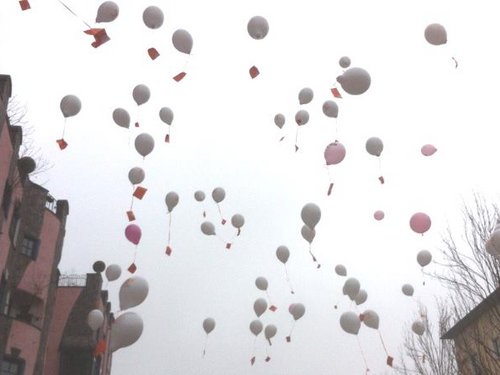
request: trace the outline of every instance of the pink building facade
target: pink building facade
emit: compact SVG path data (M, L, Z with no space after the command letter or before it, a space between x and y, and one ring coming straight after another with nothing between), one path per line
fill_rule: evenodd
M60 275L57 267L61 257L65 232L66 219L69 213L69 206L67 200L55 200L46 189L30 181L29 176L35 166L31 158L19 158L19 150L22 143L22 127L10 125L7 113L9 99L11 95L11 78L6 75L0 75L0 282L0 375L101 375L110 373L101 371L102 362L110 363L106 350L94 353L98 342L103 340L108 330L96 333L91 331L85 321L89 311L94 308L101 308L103 312L108 312L106 322L108 327L112 320L109 306L101 291L102 279L100 274L91 274L89 287L82 287L74 302L71 298L63 298L68 294L66 289L58 287ZM67 336L67 327L81 325L80 334L89 338L85 351L89 365L83 366L92 368L86 372L73 372L48 361L60 361L67 358L59 354L68 348L62 342ZM53 337L53 332L61 329L63 321L62 335ZM87 296L84 303L78 303L82 295Z

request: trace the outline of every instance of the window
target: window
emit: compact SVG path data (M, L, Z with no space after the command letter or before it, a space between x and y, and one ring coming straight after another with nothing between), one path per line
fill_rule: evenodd
M500 336L499 336L493 339L493 354L496 359L500 359Z
M478 354L474 354L470 356L470 364L471 374L474 375L482 375L483 373L481 364L479 360Z
M7 181L5 184L4 192L2 202L2 208L5 219L6 218L8 217L9 210L11 202L13 189L12 188L11 184Z
M22 241L21 246L20 252L25 255L33 259L36 259L38 254L38 250L40 241L29 236L25 236Z
M24 361L20 359L15 358L12 358L4 356L4 357L1 363L0 371L0 375L23 375L24 373Z
M1 279L0 282L0 313L5 313L4 308L7 304L7 309L8 307L8 303L7 298L8 300L7 282L5 274L3 274Z

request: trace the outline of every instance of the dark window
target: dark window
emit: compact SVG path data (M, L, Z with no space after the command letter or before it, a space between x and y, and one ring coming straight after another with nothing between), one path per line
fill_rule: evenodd
M5 184L4 192L2 200L2 210L5 218L9 217L8 216L9 210L11 204L12 194L13 190L11 184L7 181Z
M3 274L1 279L0 280L0 314L4 312L4 309L6 305L7 301L8 294L7 291L7 283L6 279L5 274Z
M20 252L25 255L33 259L37 258L40 241L37 239L27 236L25 236L22 241L21 246Z
M500 359L500 336L499 336L493 339L493 349L494 355L496 359Z
M480 362L479 357L477 354L473 354L470 358L471 374L474 375L483 375L481 363Z
M1 363L0 371L0 375L23 375L24 373L24 361L20 359L7 357L4 356L4 357Z

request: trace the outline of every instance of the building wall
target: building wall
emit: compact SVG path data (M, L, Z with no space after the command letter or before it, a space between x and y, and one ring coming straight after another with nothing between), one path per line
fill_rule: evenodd
M482 367L482 375L496 375L500 374L500 358L496 358L494 351L494 339L500 337L500 303L486 311L472 324L469 325L455 340L456 358L460 375L475 375L472 364L472 356L477 354L477 358Z
M43 374L59 374L60 352L60 348L59 344L62 340L64 329L67 323L68 318L77 300L80 296L83 288L79 287L62 287L57 289L55 304L57 307L54 311L54 313L51 326L50 325L48 340L50 344L46 348L46 357Z

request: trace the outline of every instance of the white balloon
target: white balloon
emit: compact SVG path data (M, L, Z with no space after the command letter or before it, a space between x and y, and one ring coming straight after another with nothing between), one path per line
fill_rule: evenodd
M367 301L368 296L367 292L363 289L360 289L358 293L354 299L356 305L360 305Z
M381 154L383 150L383 143L381 139L377 137L370 137L366 142L366 149L369 154L375 156L379 157Z
M337 81L341 84L342 88L348 93L352 95L358 95L362 94L367 91L370 86L371 82L371 78L368 72L361 68L357 67L353 67L348 69L341 75L337 77Z
M172 124L174 115L173 112L170 108L166 107L162 107L159 112L159 116L162 121L168 125L170 125Z
M343 68L348 68L350 66L351 62L350 58L346 56L344 56L339 59L339 65Z
M204 192L199 190L200 191L196 191L194 195L196 201L201 202L205 199L205 194Z
M190 54L192 49L193 44L193 40L189 32L183 29L178 29L173 33L172 38L172 42L175 48L179 51L186 54Z
M268 282L266 278L262 277L259 277L255 280L255 284L257 288L264 291L267 290L268 286Z
M415 321L412 325L412 331L418 335L420 335L420 336L424 334L426 329L425 326L425 324L421 321Z
M296 113L295 118L295 120L297 124L297 125L301 126L307 124L307 123L309 120L309 113L305 110L300 110Z
M260 16L253 16L249 21L247 25L247 30L250 36L254 39L259 40L265 38L268 33L269 29L269 26L267 21L264 17Z
M149 290L149 286L147 280L139 276L133 276L128 279L124 281L120 288L119 293L119 300L120 308L122 311L127 309L133 307L140 305L146 298L148 294Z
M280 113L275 115L274 120L275 125L279 127L280 129L284 126L285 122L285 117L284 115Z
M113 281L118 279L121 275L121 268L119 265L115 264L111 264L106 268L105 275L108 281Z
M340 325L343 330L348 333L355 335L357 335L361 326L361 323L357 314L353 312L345 312L341 315L340 320Z
M412 296L414 293L414 289L412 285L408 284L404 284L402 287L402 291L404 295L408 296Z
M99 7L97 12L96 21L97 23L110 22L114 21L118 16L119 14L119 9L117 4L111 1L104 1Z
M494 256L496 256L496 254L500 254L500 230L498 229L500 226L497 222L497 224L489 238L486 242L485 247L487 252Z
M104 321L104 316L101 310L97 309L96 309L89 311L87 318L87 323L91 329L93 331L97 331L102 325Z
M424 267L429 264L432 260L432 254L427 250L421 250L417 255L417 261L421 267Z
M236 214L232 216L231 221L231 222L234 227L239 229L240 228L244 225L245 221L244 216L240 214Z
M172 212L172 211L177 205L179 201L179 195L175 192L172 191L172 192L167 193L166 197L165 198L165 202L167 206L168 212Z
M203 322L203 328L207 335L214 330L214 329L216 325L215 320L212 318L206 318Z
M363 318L363 322L366 326L370 328L377 329L379 328L379 317L377 313L375 311L371 310L365 310L362 314Z
M297 320L301 318L305 313L305 306L301 303L294 303L290 309L290 312L295 320Z
M335 101L330 100L326 100L328 101L325 101L322 107L322 110L324 114L328 117L333 118L337 118L338 114L338 110L339 110L338 106Z
M249 327L251 332L256 336L257 336L261 333L263 329L263 325L261 321L259 320L255 320L251 322Z
M73 95L66 95L61 99L60 106L61 111L64 117L66 118L74 116L80 112L81 108L81 102L79 98L77 96Z
M266 310L268 306L266 299L260 298L254 302L254 312L256 313L257 317L260 317Z
M301 232L302 237L309 243L311 244L315 237L315 230L310 228L306 225L303 225Z
M140 155L144 157L151 153L154 148L155 143L153 138L150 134L146 133L141 133L136 137L135 142L135 146L136 150Z
M129 170L128 178L132 185L140 184L144 179L145 177L145 172L142 168L138 167L134 167Z
M271 346L271 342L270 339L274 337L275 336L277 332L277 328L275 325L271 324L270 324L266 326L264 330L265 337L268 341Z
M135 86L132 94L133 98L137 105L141 105L147 102L150 98L150 92L149 87L143 84L138 84L140 85Z
M335 266L335 271L339 276L345 276L347 275L347 271L345 266L340 264Z
M111 329L110 350L113 352L117 350L134 344L140 337L143 331L143 321L141 317L134 312L126 312L118 317L114 322Z
M149 6L144 10L143 15L143 21L147 27L152 29L156 29L162 26L164 20L164 16L162 10L159 8L155 6Z
M445 29L442 25L437 23L434 23L427 26L424 33L425 38L430 44L435 45L441 45L446 43L447 41L447 33Z
M360 285L359 281L355 278L350 278L345 281L343 288L343 293L344 295L348 295L351 300L354 300L357 295L358 294L360 289Z
M215 235L215 228L214 226L211 222L207 221L206 221L201 224L201 230L203 234L208 235Z
M313 90L310 88L304 88L302 89L301 89L298 95L299 102L302 106L302 104L307 104L311 102L314 96Z
M311 229L315 229L316 225L317 225L321 218L321 211L318 205L317 205L313 203L309 203L305 205L304 206L301 211L301 217L305 225L309 227Z
M128 128L129 128L130 124L130 116L128 112L125 109L121 108L116 108L113 112L112 116L115 123L121 127Z
M290 255L289 249L285 246L281 245L283 246L279 246L276 251L276 255L279 261L281 261L285 265L288 260Z
M212 195L213 200L217 203L219 203L223 201L225 197L225 192L223 188L219 187L218 187L213 190Z

